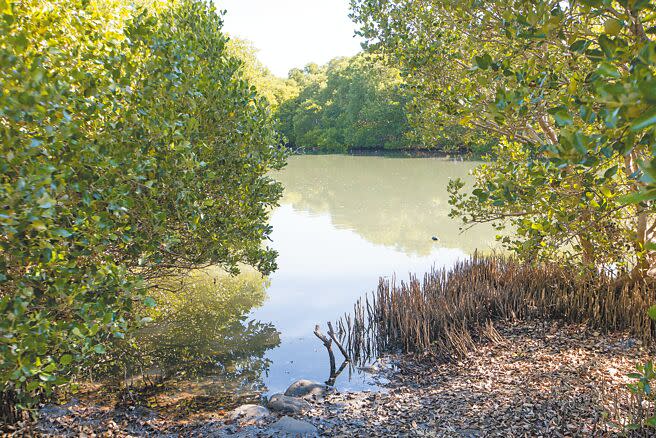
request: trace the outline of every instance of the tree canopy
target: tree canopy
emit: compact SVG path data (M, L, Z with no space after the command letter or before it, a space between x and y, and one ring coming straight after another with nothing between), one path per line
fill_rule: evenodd
M407 119L405 106L408 99L397 70L387 67L374 57L361 55L351 58L338 58L323 66L311 64L302 69L292 69L288 77L299 89L298 96L283 103L278 110L278 115L281 120L281 130L292 147L343 152L352 149L401 149L412 146L412 131Z
M451 185L453 213L469 223L495 221L502 227L509 223L516 232L504 241L526 259L541 258L567 260L580 267L630 272L635 279L648 273L653 264L655 162L653 158L656 134L656 81L655 6L652 0L514 1L461 2L448 0L393 1L352 0L353 16L373 51L379 51L401 68L404 78L420 100L416 116L436 126L461 126L487 132L504 140L495 149L497 159L475 171L477 182L472 194L464 193L458 181Z
M271 169L283 167L285 155L280 148L269 105L249 81L242 62L230 53L220 17L211 6L200 0L152 1L140 6L117 0L7 0L0 2L0 137L0 230L0 392L11 393L22 405L64 384L77 370L101 360L116 339L125 338L141 321L142 309L156 304L147 292L154 279L197 266L218 265L234 273L243 262L266 274L275 268L275 252L262 244L271 231L266 218L281 194L281 187L267 176Z

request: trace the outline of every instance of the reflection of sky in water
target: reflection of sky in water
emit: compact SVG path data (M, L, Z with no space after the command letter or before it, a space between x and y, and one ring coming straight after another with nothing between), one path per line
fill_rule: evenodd
M325 349L312 333L315 324L321 323L323 332L327 330L326 321L333 321L351 309L357 298L376 287L379 277L396 273L403 279L410 273L422 273L434 266L445 266L466 255L462 250L441 248L439 242L435 242L433 251L427 256L411 255L390 247L370 243L354 231L333 227L329 214L314 214L296 211L289 205L283 205L273 213L272 222L274 228L273 245L279 252L278 264L280 269L272 275L266 304L252 313L252 317L261 321L272 322L281 333L281 345L266 354L272 363L265 382L271 392L283 391L289 383L299 378L324 381L328 378L329 366ZM365 375L354 376L350 381L346 370L339 378L336 386L341 389L360 389L367 386L363 380ZM336 349L338 361L341 357Z

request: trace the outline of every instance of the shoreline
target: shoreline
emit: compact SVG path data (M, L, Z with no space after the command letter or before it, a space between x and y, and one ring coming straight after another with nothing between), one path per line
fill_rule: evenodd
M473 161L482 161L482 156L476 154L470 151L461 150L446 152L441 150L420 148L412 149L384 149L354 148L347 151L330 151L315 149L289 149L293 155L338 155L361 156L384 156L395 158L444 158L459 159Z
M100 406L79 401L63 406L48 405L42 409L42 418L30 429L34 436L77 436L81 433L104 433L108 436L216 436L220 437L287 436L278 427L281 422L290 427L309 427L309 432L300 436L436 436L452 437L505 436L556 436L575 435L616 436L629 411L630 401L625 386L630 380L625 375L634 370L635 364L649 357L651 351L642 347L642 343L622 332L603 334L583 325L549 321L499 322L495 326L500 336L495 340L478 341L476 350L465 357L449 362L440 362L429 356L387 356L395 367L378 369L378 376L389 380L382 392L332 392L319 396L304 397L303 408L295 412L273 409L269 401L269 409L255 407L255 415L239 416L237 411L210 412L202 417L171 418L170 414L141 406Z

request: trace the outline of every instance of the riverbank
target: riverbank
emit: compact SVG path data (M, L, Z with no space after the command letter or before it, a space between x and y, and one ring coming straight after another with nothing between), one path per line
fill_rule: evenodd
M416 147L418 148L396 149L372 148L352 148L345 151L333 151L316 148L305 148L291 149L294 155L338 155L361 156L399 158L442 158L458 160L479 161L485 155L492 151L484 151L474 152L466 148L460 148L447 151L441 149Z
M310 396L305 408L296 413L258 408L239 418L239 412L213 411L209 408L202 414L181 417L165 411L139 406L90 404L82 399L60 407L50 406L42 408L42 418L36 425L24 426L22 432L44 436L78 436L82 434L122 437L133 436L241 436L284 436L284 428L306 427L310 436L434 436L443 437L519 436L615 436L630 414L629 392L624 388L629 379L625 376L634 370L635 364L648 358L650 354L639 341L623 333L603 334L581 325L539 321L535 322L509 322L495 325L497 336L480 344L465 359L448 363L438 363L432 357L393 356L386 360L394 366L378 368L379 376L390 380L382 392L341 393L337 391L328 393L324 398Z

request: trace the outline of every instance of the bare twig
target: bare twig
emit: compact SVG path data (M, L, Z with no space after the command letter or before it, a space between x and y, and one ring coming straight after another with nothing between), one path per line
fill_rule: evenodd
M330 365L330 376L335 375L336 371L335 357L332 348L332 340L327 337L322 333L318 324L315 327L314 333L323 343L327 350L329 355Z
M328 334L337 346L341 352L344 357L346 361L351 361L350 356L347 351L343 346L338 340L336 334L334 330L331 322L327 322L328 328Z

